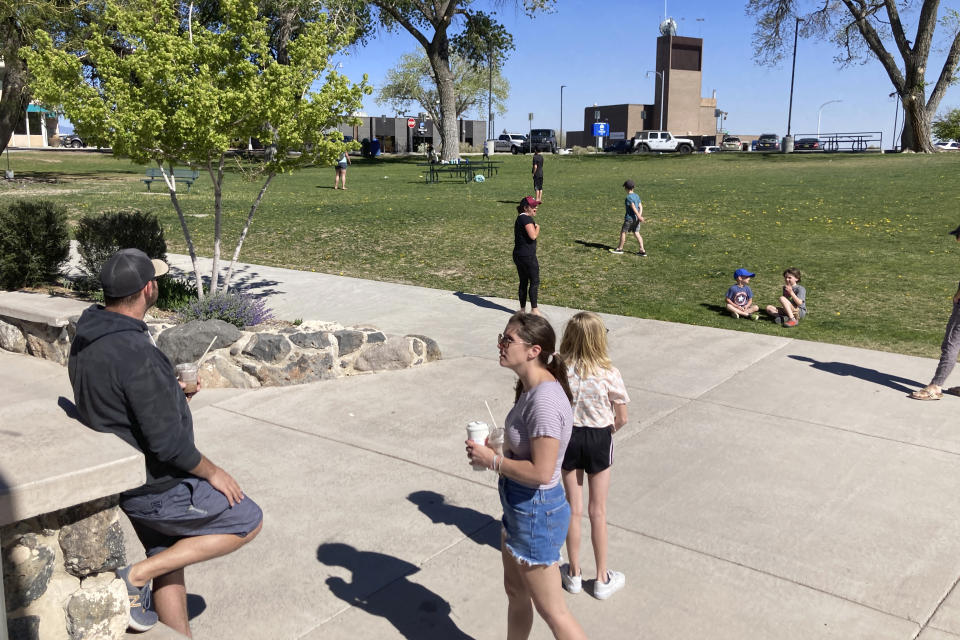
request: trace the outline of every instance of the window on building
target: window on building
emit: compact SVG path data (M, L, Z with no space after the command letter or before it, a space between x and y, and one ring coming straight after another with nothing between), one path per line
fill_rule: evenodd
M32 112L28 112L27 116L29 123L29 130L31 135L41 135L42 131L41 122L41 113L36 111Z

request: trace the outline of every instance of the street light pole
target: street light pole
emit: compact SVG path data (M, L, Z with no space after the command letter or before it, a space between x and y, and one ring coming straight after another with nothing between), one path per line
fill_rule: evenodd
M658 71L646 71L646 77L649 77L649 73L655 73L660 79L661 89L661 93L659 109L660 122L659 126L659 130L662 131L663 129L663 109L665 97L664 94L664 77L662 72Z
M790 97L788 115L788 123L787 136L791 136L792 110L792 105L794 90L794 85L796 61L796 55L798 36L799 23L803 20L796 16L795 31L795 38L793 50L793 59L791 79Z
M567 85L561 85L560 90L560 132L559 143L561 148L565 148L563 133L563 90Z
M823 108L829 104L843 102L839 99L835 99L837 100L832 100L824 103L819 107L818 112L817 137L818 141L820 135L821 113Z
M493 139L495 137L492 108L492 81L493 59L493 53L492 46L488 52L488 68L489 74L488 97L488 139Z

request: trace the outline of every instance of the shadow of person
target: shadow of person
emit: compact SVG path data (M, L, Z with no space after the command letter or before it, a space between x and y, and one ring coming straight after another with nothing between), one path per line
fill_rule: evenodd
M789 355L789 358L804 362L809 362L811 367L836 375L853 377L884 386L907 394L915 390L903 385L913 385L917 387L926 386L917 381L881 372L876 370L842 362L821 362L807 356Z
M420 511L435 523L455 526L465 535L474 539L478 544L487 545L498 551L500 550L500 527L490 525L499 524L498 520L488 515L470 508L453 505L445 502L445 497L441 494L431 491L414 491L406 498L416 505ZM480 533L480 537L473 537Z
M728 311L724 305L713 304L707 303L701 303L700 306L719 315L729 315Z
M515 312L515 309L511 309L500 304L496 303L474 294L469 294L457 291L453 294L461 300L475 305L479 307L505 311L511 314Z
M370 614L384 618L393 625L400 634L409 640L427 638L458 640L472 640L471 636L464 633L450 617L451 608L448 602L425 587L409 580L409 576L420 571L415 565L386 554L358 550L344 543L323 543L317 549L317 560L325 565L345 567L352 575L351 583L334 575L325 580L332 593L345 602Z
M603 243L589 242L581 240L576 240L575 243L583 246L589 248L594 248L604 250L608 250L614 248L612 245L605 244Z
M57 402L58 406L62 409L67 417L80 421L81 418L77 408L71 400L63 396L59 396Z

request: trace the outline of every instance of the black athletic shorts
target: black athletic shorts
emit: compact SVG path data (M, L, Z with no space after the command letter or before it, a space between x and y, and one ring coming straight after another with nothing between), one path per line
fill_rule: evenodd
M533 180L534 186L535 191L541 191L543 187L543 176L538 177L534 176Z
M611 466L613 462L613 427L609 426L601 428L574 426L570 440L566 450L562 464L562 469L568 471L582 469L589 474L594 474L604 470Z

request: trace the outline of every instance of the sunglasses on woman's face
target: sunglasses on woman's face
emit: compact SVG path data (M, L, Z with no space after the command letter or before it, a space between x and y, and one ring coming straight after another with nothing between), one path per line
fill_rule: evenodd
M498 334L497 341L498 346L504 348L509 348L512 344L517 343L526 344L528 345L532 343L520 340L504 334Z

